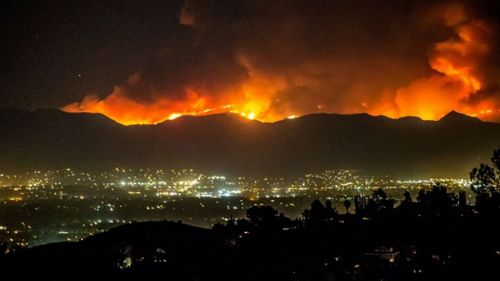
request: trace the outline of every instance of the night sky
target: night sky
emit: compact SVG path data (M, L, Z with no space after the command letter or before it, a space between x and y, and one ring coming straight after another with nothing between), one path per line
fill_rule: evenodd
M488 120L500 121L500 59L499 45L500 1L350 1L346 0L328 1L233 1L25 1L4 0L1 4L0 85L0 108L28 108L53 107L72 112L100 112L123 124L154 123L186 114L198 115L222 112L231 112L262 121L273 121L288 117L319 112L383 114L392 117L414 115L427 119L438 119L451 110L456 110Z

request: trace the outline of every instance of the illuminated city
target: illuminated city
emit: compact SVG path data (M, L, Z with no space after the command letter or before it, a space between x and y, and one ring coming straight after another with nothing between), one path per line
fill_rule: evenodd
M329 170L319 173L305 175L296 179L272 178L228 177L221 175L207 175L190 169L178 170L136 170L115 168L107 173L94 174L68 169L41 172L37 171L18 175L0 174L1 222L0 233L11 242L23 246L27 246L67 240L75 241L118 225L135 221L160 220L180 220L187 223L204 227L210 227L214 224L226 221L232 217L237 218L244 217L246 210L255 205L271 205L291 217L299 217L312 199L328 199L333 201L337 209L342 210L342 202L346 199L352 200L356 195L367 196L375 189L382 188L395 198L402 198L403 191L408 190L414 193L423 188L428 189L435 183L445 184L452 191L468 190L471 181L463 179L396 180L385 178L364 177L355 171L347 170ZM15 220L8 219L15 216Z

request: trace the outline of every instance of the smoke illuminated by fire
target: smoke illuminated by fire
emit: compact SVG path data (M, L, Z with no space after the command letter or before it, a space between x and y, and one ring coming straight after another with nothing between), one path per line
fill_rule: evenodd
M137 101L127 96L128 88L133 87L142 82L139 74L135 74L130 77L125 85L115 87L110 95L105 98L101 99L94 95L87 96L80 102L69 104L61 108L67 112L78 112L101 113L116 121L125 125L140 124L155 124L168 120L172 120L184 115L192 115L199 116L227 112L237 114L252 120L256 119L262 121L273 121L286 118L293 113L285 115L277 114L270 108L272 99L275 94L284 84L278 81L264 77L253 72L250 65L246 65L248 69L248 80L227 92L219 93L202 93L189 88L182 93L182 99L168 99L168 93L159 93L157 98L152 101ZM243 58L241 64L246 64Z
M453 15L453 20L445 19L451 27L455 30L457 37L443 42L437 43L429 61L430 67L437 72L433 76L417 79L407 86L396 90L393 105L382 105L371 112L396 117L407 115L419 116L424 119L438 119L452 110L456 110L472 116L479 116L483 117L496 111L496 105L485 102L472 106L465 102L484 88L479 75L480 71L478 63L486 58L489 52L487 41L490 35L489 27L485 23L478 20L467 21L464 15Z
M313 95L303 95L294 99L285 97L291 92L292 87L300 89L323 89L331 86L326 82L315 77L334 76L339 70L335 67L316 62L303 65L301 71L282 73L278 71L274 73L264 70L253 60L254 56L247 54L244 48L239 48L233 59L246 73L245 79L214 89L188 83L175 92L170 88L166 90L154 88L146 83L139 73L132 75L126 83L115 87L109 95L102 99L94 95L87 96L82 101L66 105L62 109L68 112L82 112L101 113L122 124L154 124L167 120L172 120L183 115L203 115L227 112L239 114L246 118L269 122L287 118L292 119L300 115L321 112L355 113L364 111L376 115L385 115L393 118L410 115L432 120L436 120L453 110L485 119L493 119L500 114L500 110L496 103L487 99L472 103L468 102L485 89L484 75L481 69L481 63L487 59L491 52L489 43L493 34L488 22L468 16L462 7L445 7L440 16L443 24L453 31L454 37L435 44L430 52L428 63L434 74L416 79L405 86L397 88L386 88L381 92L371 93L372 98L368 103L362 94L353 95L351 104L338 105L333 91L330 99ZM196 18L182 10L180 24L196 27ZM134 98L133 91L147 91L148 99ZM321 69L321 76L315 73L316 69ZM283 96L287 102L282 101Z
M266 82L251 78L248 82L240 86L240 90L227 93L222 93L218 95L204 95L188 88L183 95L183 99L177 99L159 98L149 102L141 102L127 97L125 87L115 87L112 93L104 99L100 99L94 95L87 96L80 102L67 105L62 108L65 112L80 112L101 113L118 122L126 125L139 124L155 124L167 120L172 120L184 115L204 115L228 112L237 114L249 119L256 119L266 121L279 120L281 116L273 115L269 108L269 103L268 96L272 96L272 92L277 90ZM126 84L136 83L140 83L140 77L136 73Z

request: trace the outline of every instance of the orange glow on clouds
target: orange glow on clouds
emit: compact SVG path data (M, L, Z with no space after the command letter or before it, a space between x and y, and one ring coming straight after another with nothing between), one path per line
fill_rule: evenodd
M456 14L447 13L448 17L452 14L453 18L445 21L452 24L457 37L436 44L429 60L429 65L437 74L415 80L405 87L395 90L392 104L385 101L370 109L371 113L397 117L410 115L417 116L427 120L435 120L454 110L473 116L478 116L488 118L488 115L495 113L495 104L484 101L478 104L472 105L465 102L484 88L479 73L478 65L480 61L486 59L489 52L487 41L490 34L489 27L483 22L477 20L471 21L459 20Z
M427 77L422 77L398 89L386 89L379 100L371 103L360 101L359 107L343 108L336 110L344 113L364 111L376 115L385 115L390 117L415 116L430 120L436 120L453 110L487 119L493 115L498 115L500 109L492 102L484 101L474 104L465 102L483 89L483 81L479 67L480 62L486 59L490 51L488 41L491 34L489 27L486 23L475 19L467 19L463 10L454 7L442 12L444 23L455 32L455 37L435 44L429 58L429 65L435 73ZM277 74L273 77L258 70L244 54L238 54L237 61L247 70L248 79L238 85L229 85L226 91L214 93L188 86L182 93L175 93L176 98L168 98L170 93L157 92L148 100L140 100L129 97L127 87L142 82L139 74L132 75L125 85L115 87L107 97L101 99L94 95L86 96L82 101L66 105L62 109L68 112L82 112L101 113L118 122L126 125L137 124L152 124L175 119L183 115L203 115L226 112L238 114L246 118L264 121L274 121L287 118L293 119L300 115L336 109L322 101L317 102L314 111L310 112L298 110L292 106L284 106L276 108L274 102L278 100L278 94L287 90L290 76ZM297 77L298 82L302 77Z
M88 95L82 101L66 105L61 109L67 112L79 112L100 113L124 125L145 124L156 124L168 120L173 120L184 115L204 115L228 112L240 115L251 120L272 121L282 119L280 115L273 114L269 109L270 102L269 98L277 90L269 80L255 75L242 85L225 93L215 95L199 93L192 89L185 90L182 99L157 98L152 101L142 102L127 97L124 85L115 87L110 95L101 100L96 95ZM127 83L131 84L140 83L140 76L134 74Z

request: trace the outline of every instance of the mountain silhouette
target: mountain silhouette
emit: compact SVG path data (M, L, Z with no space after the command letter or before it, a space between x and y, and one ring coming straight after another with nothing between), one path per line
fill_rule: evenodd
M455 111L451 111L440 119L439 121L442 122L481 122L481 120L480 119L476 117L472 117Z
M466 176L468 172L478 161L488 162L491 151L500 145L500 124L485 122L453 111L438 121L425 121L415 117L407 117L396 119L365 114L342 115L338 114L315 114L269 123L246 119L234 114L220 114L205 116L185 116L154 125L123 126L100 114L68 113L53 109L29 111L9 109L0 111L0 171L5 172L15 172L52 169L69 167L91 171L100 171L117 167L140 168L162 168L169 169L194 168L205 172L238 175L273 176L294 175L323 170L342 168L359 170L366 174L403 177L440 176Z

